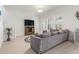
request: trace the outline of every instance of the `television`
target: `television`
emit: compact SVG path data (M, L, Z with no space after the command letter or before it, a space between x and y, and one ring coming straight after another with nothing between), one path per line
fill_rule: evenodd
M34 20L24 20L24 25L27 26L34 26Z

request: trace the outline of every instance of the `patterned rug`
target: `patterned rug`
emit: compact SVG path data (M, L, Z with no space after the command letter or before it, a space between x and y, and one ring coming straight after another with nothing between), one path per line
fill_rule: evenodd
M30 47L24 54L36 54Z
M30 43L30 37L29 36L24 39L26 43Z

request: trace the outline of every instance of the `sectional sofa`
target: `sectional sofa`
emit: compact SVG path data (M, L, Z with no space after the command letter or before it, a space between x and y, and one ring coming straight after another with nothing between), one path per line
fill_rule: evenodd
M66 30L64 31L55 33L49 32L51 33L43 33L43 34L39 36L40 35L35 35L31 37L31 43L30 44L32 49L37 53L43 53L56 46L63 42L68 40L69 32L70 31Z

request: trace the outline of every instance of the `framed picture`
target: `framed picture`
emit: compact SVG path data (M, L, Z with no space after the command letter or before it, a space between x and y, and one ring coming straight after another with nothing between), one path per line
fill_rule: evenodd
M79 21L79 11L76 11L76 16Z
M0 11L0 17L1 15L1 9Z

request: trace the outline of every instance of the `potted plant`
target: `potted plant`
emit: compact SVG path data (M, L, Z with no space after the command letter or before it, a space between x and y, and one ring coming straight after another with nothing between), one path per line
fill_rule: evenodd
M6 28L7 32L7 37L8 35L7 41L8 41L12 40L10 38L12 28Z

